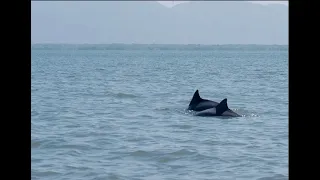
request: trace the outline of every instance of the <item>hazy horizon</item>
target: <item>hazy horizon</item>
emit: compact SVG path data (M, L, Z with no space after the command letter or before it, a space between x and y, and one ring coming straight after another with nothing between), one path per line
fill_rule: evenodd
M279 4L288 6L288 1L245 1L243 2L248 2L257 4L266 5L275 4ZM156 1L159 3L165 6L170 8L176 5L183 3L188 3L193 1Z

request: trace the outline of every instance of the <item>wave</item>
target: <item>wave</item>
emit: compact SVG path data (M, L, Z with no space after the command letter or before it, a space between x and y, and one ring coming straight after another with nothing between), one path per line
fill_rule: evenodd
M277 175L267 177L263 177L256 180L288 180L288 177L284 175L280 174L275 174Z
M107 92L106 95L112 97L123 99L130 98L138 98L139 96L134 94L126 93L121 93Z

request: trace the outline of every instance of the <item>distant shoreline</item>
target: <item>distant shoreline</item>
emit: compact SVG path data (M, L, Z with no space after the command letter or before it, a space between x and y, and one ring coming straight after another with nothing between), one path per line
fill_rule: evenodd
M91 46L120 46L118 45L125 46L205 46L203 47L208 46L288 46L288 44L149 44L131 43L133 44L125 43L31 43L31 45L72 45Z

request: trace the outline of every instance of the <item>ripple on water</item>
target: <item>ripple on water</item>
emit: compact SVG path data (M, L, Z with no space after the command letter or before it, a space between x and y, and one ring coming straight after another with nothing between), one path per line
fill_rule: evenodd
M186 124L174 124L169 126L167 126L175 129L180 129L187 130L192 129L194 126Z
M36 178L34 179L40 179L48 177L54 178L55 177L60 177L58 176L62 175L62 173L58 171L54 170L42 170L42 171L40 170L32 169L32 174L34 175L31 175L35 178L32 178L32 179Z
M141 96L134 94L125 93L121 93L107 92L106 95L113 97L117 99L123 99L130 98L128 99L133 98L137 98L141 97Z

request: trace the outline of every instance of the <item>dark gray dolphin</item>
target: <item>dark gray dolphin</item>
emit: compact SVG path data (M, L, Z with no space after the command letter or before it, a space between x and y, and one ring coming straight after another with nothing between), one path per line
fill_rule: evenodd
M220 103L210 100L201 98L197 89L193 96L189 104L188 109L189 110L198 111L196 112L202 111L213 108L214 108ZM228 108L223 114L227 116L241 116L239 115Z
M226 116L235 117L239 117L241 116L234 112L229 109L227 103L227 99L223 99L216 107L214 107L200 111L195 114L195 116Z
M202 99L199 94L199 92L197 89L193 96L193 98L192 98L190 103L189 104L188 110L199 111L203 111L203 110L215 107L220 103L213 101L205 99Z

